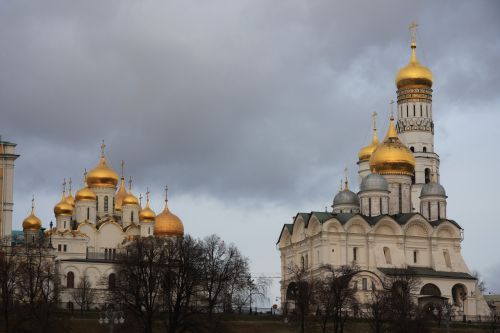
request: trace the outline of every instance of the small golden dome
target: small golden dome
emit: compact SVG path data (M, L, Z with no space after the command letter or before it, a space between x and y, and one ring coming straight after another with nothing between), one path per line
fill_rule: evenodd
M84 187L75 193L75 200L78 201L96 201L97 196L96 195L93 191L89 189L86 180L87 173L85 170L84 177Z
M139 201L137 197L132 193L132 179L130 176L129 183L129 190L123 198L122 205L139 205Z
M155 236L184 236L184 229L182 221L174 214L169 211L167 201L166 199L164 210L155 218L154 233Z
M139 221L142 222L155 222L156 213L150 208L149 203L149 191L146 192L146 197L147 199L145 208L142 209L139 214Z
M104 146L104 142L101 146L101 157L98 166L89 172L87 176L87 183L90 188L95 187L101 187L116 188L119 178L117 173L111 168L107 165L104 153L104 149L105 145Z
M394 124L394 118L391 114L389 129L383 143L378 146L372 154L369 162L370 168L372 172L384 175L390 174L401 175L405 175L414 176L415 160L413 155L406 145L404 145L399 139Z
M373 134L372 143L362 148L358 153L359 161L369 161L370 158L372 154L379 144L379 142L377 136L375 120L376 113L374 111L373 118Z
M71 216L73 212L73 206L69 203L65 194L65 189L66 181L64 181L63 186L62 198L61 199L54 207L54 212L55 216L62 216L60 215L67 216Z
M398 89L405 88L418 88L420 87L431 88L433 83L433 76L431 71L426 67L420 64L416 56L416 44L413 36L412 38L411 49L411 57L409 63L404 67L400 69L395 79L396 85Z
M28 230L32 230L36 231L41 229L42 223L40 219L35 215L34 210L34 197L32 200L32 210L30 215L23 220L22 226L24 231Z
M115 211L119 212L121 211L124 197L127 195L127 191L126 191L124 183L124 178L122 174L121 180L120 187L115 197Z

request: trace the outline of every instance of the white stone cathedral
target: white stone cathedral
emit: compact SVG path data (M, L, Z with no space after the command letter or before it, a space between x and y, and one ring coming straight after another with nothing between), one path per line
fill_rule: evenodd
M54 207L56 225L42 233L42 222L36 215L33 203L31 213L22 223L26 243L36 242L43 238L43 242L53 249L62 285L61 300L64 307L73 308L74 301L71 296L71 291L78 286L85 275L93 288L104 290L113 288L116 279L115 264L116 257L127 245L132 240L138 237L181 237L185 234L182 221L169 210L165 192L165 205L162 212L157 216L150 206L148 189L146 196L146 202L143 208L139 199L133 193L130 179L128 191L124 186L123 161L121 178L108 164L104 155L104 142L101 147L101 157L97 166L85 175L82 188L73 196L70 186L68 193L64 182L61 200ZM106 303L105 293L99 293L95 303Z
M334 198L331 212L298 213L291 224L284 224L278 240L278 246L281 253L281 294L283 303L289 302L290 266L303 267L314 275L320 275L325 264L336 266L355 264L362 270L355 279L360 300L365 301L369 299L372 288L381 288L385 277L407 269L416 276L420 284L417 303L422 306L447 301L453 305L455 313L477 318L491 314L488 306L478 288L477 279L472 276L461 254L461 243L463 239L463 230L458 223L448 218L446 191L439 181L439 158L434 149L434 131L432 101L433 76L429 69L420 64L416 56L416 44L413 32L412 36L410 61L396 75L397 97L397 123L391 113L389 129L382 142L378 141L374 120L373 139L371 144L361 149L358 158L360 189L357 194L349 190L347 179L344 187Z

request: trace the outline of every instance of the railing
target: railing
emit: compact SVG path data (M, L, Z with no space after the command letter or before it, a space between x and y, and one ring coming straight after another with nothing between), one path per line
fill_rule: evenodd
M98 260L111 261L115 261L119 259L122 254L120 251L98 252L91 252L87 251L86 255L86 259L89 260Z

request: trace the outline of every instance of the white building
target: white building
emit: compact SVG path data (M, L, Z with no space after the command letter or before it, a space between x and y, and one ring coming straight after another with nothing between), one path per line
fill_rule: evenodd
M56 222L55 227L45 232L45 237L53 246L62 285L61 300L64 306L71 308L74 302L71 295L72 288L77 288L82 278L86 276L94 288L103 289L113 288L115 277L114 264L117 254L125 248L128 242L137 237L159 236L164 237L182 237L184 233L183 222L169 210L166 197L163 211L158 215L151 209L149 199L149 190L146 194L146 203L144 207L133 193L130 179L128 191L125 188L122 162L122 173L121 178L108 164L104 156L104 143L101 147L101 157L97 166L85 175L83 187L73 197L70 186L68 194L64 185L61 199L54 207ZM38 240L42 223L36 216L33 208L31 214L22 222L26 243ZM105 302L102 292L97 302Z
M374 122L373 139L371 144L361 149L359 153L358 171L361 189L357 194L349 190L346 178L345 187L335 197L331 212L298 213L291 224L284 224L278 240L278 246L281 253L281 289L282 301L286 303L290 282L289 267L294 265L308 269L313 275L322 273L320 267L326 264L337 266L356 264L362 271L354 281L358 286L361 301L368 296L372 287L379 288L385 276L394 274L402 269L409 269L420 280L419 305L424 306L447 299L454 305L457 313L463 312L469 316L486 316L491 313L477 285L477 281L471 274L461 254L463 231L459 224L448 218L446 191L439 182L439 158L434 149L434 131L432 101L432 89L433 77L431 71L420 64L416 56L416 42L412 35L410 62L398 72L396 77L397 95L397 124L391 114L389 129L382 143L378 141Z

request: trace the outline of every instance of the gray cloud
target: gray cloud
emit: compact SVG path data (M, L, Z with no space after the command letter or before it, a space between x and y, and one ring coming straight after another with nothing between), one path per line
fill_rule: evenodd
M58 200L62 177L72 177L80 183L84 168L91 169L97 162L100 140L106 139L109 160L117 171L121 158L127 162L126 173L135 177L135 188L140 192L150 185L158 198L165 181L171 185L172 195L182 197L186 209L195 209L197 197L211 198L204 209L219 209L222 202L236 211L230 217L237 219L238 213L260 219L247 202L257 203L277 231L298 210L322 209L333 199L344 166L349 166L351 179L356 176L356 151L370 140L370 113L376 110L383 116L379 121L382 135L386 129L389 100L395 99L394 76L409 59L407 24L413 20L419 21L418 52L420 60L432 69L435 76L434 108L437 133L436 144L443 159L442 173L450 196L450 205L456 207L456 220L473 218L463 207L467 199L456 180L471 175L459 167L470 163L467 152L477 148L469 139L456 146L458 132L467 136L486 135L466 119L472 115L498 123L500 101L498 95L500 43L497 3L488 1L460 2L453 1L408 3L396 1L355 1L342 5L329 1L302 2L234 1L131 2L117 1L96 2L34 1L0 2L0 104L3 138L19 143L15 194L17 227L27 211L31 192L41 197L39 210L45 222L51 218L52 205ZM490 205L484 205L486 221L492 213L494 192L484 186ZM498 156L477 156L485 165L498 165ZM185 221L198 229L202 216L189 213L193 220ZM469 238L477 240L481 232L467 232ZM477 253L470 249L470 260L480 260ZM228 232L228 236L241 241L241 234ZM273 234L267 240L272 248L277 235Z

